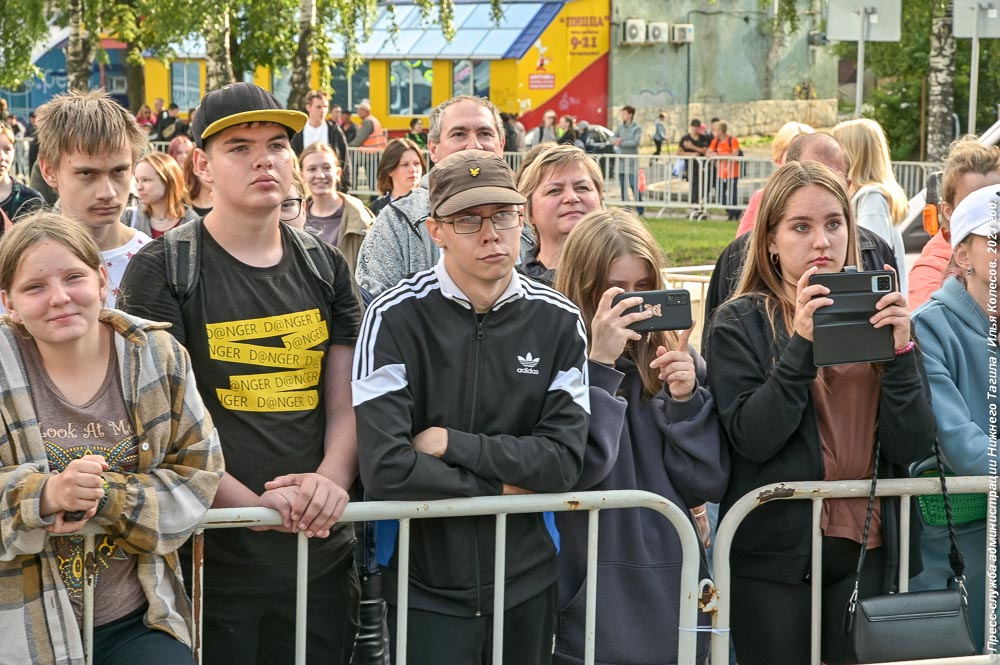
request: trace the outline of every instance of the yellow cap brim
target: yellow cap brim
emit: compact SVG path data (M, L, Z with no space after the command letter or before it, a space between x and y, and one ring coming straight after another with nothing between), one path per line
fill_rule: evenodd
M285 126L296 133L302 130L308 119L307 114L299 111L280 109L267 109L243 112L228 116L214 122L205 128L200 138L204 140L223 130L236 125L254 122L271 122Z

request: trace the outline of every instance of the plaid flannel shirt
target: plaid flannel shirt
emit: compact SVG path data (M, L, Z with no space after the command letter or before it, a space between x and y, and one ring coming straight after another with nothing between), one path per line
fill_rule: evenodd
M148 602L145 623L190 645L190 602L185 594L176 549L188 538L211 504L223 471L223 457L216 430L198 392L187 353L165 329L169 326L105 309L99 319L112 327L126 408L132 416L140 450L136 473L103 473L109 487L107 502L90 521L117 537L124 549L137 556L139 581ZM0 414L4 426L0 437L0 662L46 665L83 664L82 635L60 575L49 533L44 529L54 518L40 515L40 500L44 483L51 474L17 343L9 319L0 318Z

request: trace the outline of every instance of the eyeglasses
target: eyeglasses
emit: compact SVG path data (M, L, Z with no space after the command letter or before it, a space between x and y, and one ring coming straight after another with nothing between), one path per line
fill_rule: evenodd
M456 234L472 234L477 233L481 230L484 220L490 220L495 230L508 230L516 228L520 225L523 214L517 210L501 210L490 216L466 215L448 220L442 219L437 221L446 224L452 224Z
M301 198L289 198L282 201L280 208L280 221L285 222L293 221L300 216L303 199Z

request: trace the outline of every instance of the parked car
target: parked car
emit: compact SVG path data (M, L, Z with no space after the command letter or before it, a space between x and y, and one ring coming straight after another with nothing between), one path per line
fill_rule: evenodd
M590 154L601 155L616 153L611 142L613 137L613 132L606 127L599 125L582 122L577 125L582 134L585 151ZM606 179L614 175L614 160L601 157L597 157L601 167L602 175ZM585 134L582 130L586 126Z

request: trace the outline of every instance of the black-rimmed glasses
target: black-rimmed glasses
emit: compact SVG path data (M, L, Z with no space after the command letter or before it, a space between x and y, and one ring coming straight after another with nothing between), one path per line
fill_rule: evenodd
M280 221L285 222L293 221L300 216L303 199L301 198L289 198L282 201L280 208Z
M440 223L451 224L457 234L472 234L477 233L481 230L484 220L490 220L495 230L508 230L516 228L520 225L523 214L517 210L501 210L490 216L466 215L449 219L439 219Z

